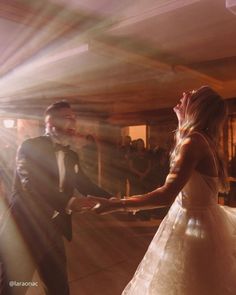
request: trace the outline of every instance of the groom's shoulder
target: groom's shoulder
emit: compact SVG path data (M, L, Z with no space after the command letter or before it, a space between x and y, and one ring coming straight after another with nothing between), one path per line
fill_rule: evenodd
M35 137L32 137L25 140L20 144L20 148L29 148L38 147L38 148L46 146L52 144L50 138L47 136L39 136Z

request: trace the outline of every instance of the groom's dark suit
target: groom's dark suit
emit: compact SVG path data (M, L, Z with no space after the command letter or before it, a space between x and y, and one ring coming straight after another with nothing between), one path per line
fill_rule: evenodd
M47 294L54 295L59 295L69 294L68 289L66 270L66 262L62 236L71 241L72 235L71 216L66 213L65 209L68 202L73 195L76 188L83 195L93 195L103 197L111 197L108 193L93 183L84 175L80 169L78 155L68 148L64 150L65 176L63 188L63 192L59 192L59 173L55 149L55 145L49 136L41 136L24 141L18 150L14 187L11 206L11 212L23 238L26 242L31 254L34 259L40 275L46 286Z

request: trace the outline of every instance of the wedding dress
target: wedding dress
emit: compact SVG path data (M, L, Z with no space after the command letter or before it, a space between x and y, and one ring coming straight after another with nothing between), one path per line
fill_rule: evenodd
M219 177L211 177L200 173L194 170L189 180L176 198L167 215L162 222L149 247L134 276L123 292L124 295L236 295L236 209L218 205L217 202Z

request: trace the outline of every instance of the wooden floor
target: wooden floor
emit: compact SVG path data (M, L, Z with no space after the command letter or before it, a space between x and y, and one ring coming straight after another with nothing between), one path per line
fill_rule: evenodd
M124 215L113 215L99 216L87 213L82 215L76 214L73 219L73 241L69 243L65 241L68 260L68 270L71 295L120 295L122 291L133 275L149 244L158 227L160 220L152 218L150 221L143 221L137 220L132 216ZM32 287L28 289L27 295L45 295L36 272L32 282L39 282L39 287Z

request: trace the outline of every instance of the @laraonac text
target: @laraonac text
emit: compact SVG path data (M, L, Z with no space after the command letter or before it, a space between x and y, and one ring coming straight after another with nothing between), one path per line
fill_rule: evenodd
M9 281L9 286L12 287L38 287L38 282L31 282L15 281Z

